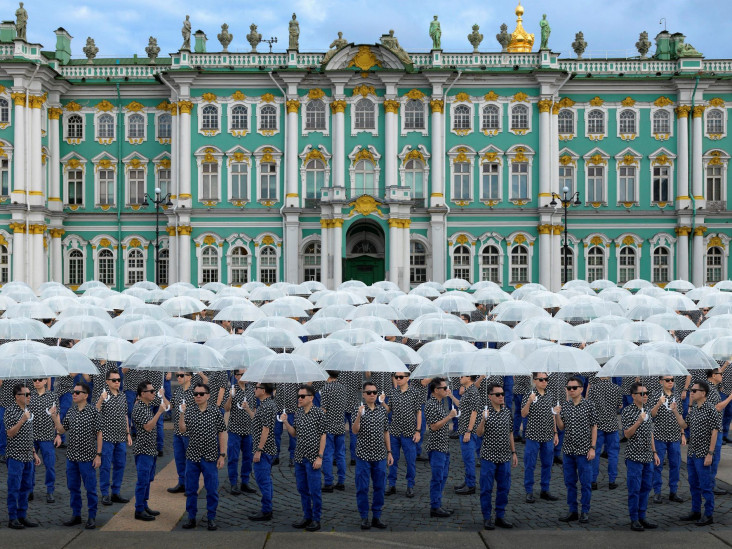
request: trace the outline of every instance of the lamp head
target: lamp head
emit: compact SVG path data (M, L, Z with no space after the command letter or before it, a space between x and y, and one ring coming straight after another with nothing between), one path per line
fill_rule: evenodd
M158 187L156 187L155 190L155 194L158 195L161 193L161 189Z
M557 206L557 202L556 202L554 193L552 193L552 199L550 203L549 204L550 206L555 207Z
M147 207L149 204L146 196L141 204L141 206Z
M565 195L569 193L569 188L566 186L564 186L562 190L563 194L565 194Z

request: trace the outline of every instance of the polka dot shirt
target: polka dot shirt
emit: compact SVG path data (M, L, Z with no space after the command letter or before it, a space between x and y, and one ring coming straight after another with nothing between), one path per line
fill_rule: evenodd
M503 405L498 413L490 405L488 409L489 413L486 422L480 452L481 459L495 463L504 463L510 461L512 456L511 446L511 442L513 435L513 415L510 409Z

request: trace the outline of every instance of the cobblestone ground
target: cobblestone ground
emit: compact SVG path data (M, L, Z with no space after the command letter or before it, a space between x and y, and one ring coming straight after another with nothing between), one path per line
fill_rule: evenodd
M520 465L512 471L512 484L506 516L517 528L530 529L606 531L629 528L622 447L617 490L609 491L606 470L606 460L602 459L598 483L599 489L593 492L590 523L586 525L561 523L556 520L566 512L566 494L560 465L552 468L551 491L560 498L556 503L539 500L533 504L524 503L522 454L524 444L517 444ZM417 462L416 496L412 499L404 498L406 483L402 465L397 486L397 494L386 498L382 519L392 531L438 530L442 531L481 530L483 522L478 495L458 496L453 493L453 487L462 483L463 467L457 440L451 440L451 458L450 473L444 493L443 506L454 510L453 516L446 519L429 518L429 490L430 470L429 463ZM259 495L249 494L231 496L225 470L220 471L219 503L217 521L221 530L292 531L291 523L301 517L300 499L295 487L294 473L286 457L272 471L274 486L274 520L264 523L252 523L246 516L259 510ZM37 471L36 498L30 504L29 517L40 521L43 528L63 528L60 524L70 516L69 500L65 472L65 450L57 450L56 503L46 504L42 465ZM344 532L359 530L360 522L356 506L354 479L355 466L347 466L346 492L323 494L323 530ZM685 503L649 504L648 518L665 530L697 530L696 526L680 522L678 518L690 510L688 485L683 464L679 494L685 499ZM732 524L732 495L716 497L715 523L711 530L729 529ZM132 455L129 451L122 494L133 499L136 476ZM102 527L120 508L119 503L107 508L100 503L97 519L97 527ZM158 470L172 462L172 433L166 428L165 456L158 459ZM0 469L0 498L5 501L7 493L6 468ZM199 519L205 509L205 490L199 496ZM665 483L663 494L668 497L668 489ZM86 516L86 497L82 515ZM151 507L155 508L155 500L150 500ZM723 483L717 483L722 487L731 488ZM286 448L286 434L282 446ZM257 486L252 477L251 486Z

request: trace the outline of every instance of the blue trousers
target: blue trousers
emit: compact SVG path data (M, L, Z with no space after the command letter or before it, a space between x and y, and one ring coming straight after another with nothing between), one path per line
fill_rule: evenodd
M460 446L465 472L464 477L465 485L468 487L475 487L476 483L476 448L479 448L480 443L478 436L472 433L470 439L467 443L463 442L463 438L461 434L460 439Z
M130 432L135 435L136 431L136 428L131 416L136 398L136 388L132 389L125 389L125 395L127 400L128 410L128 419L130 427Z
M608 455L608 478L609 482L615 482L618 474L618 462L620 449L619 436L619 431L610 432L606 432L597 429L596 454L592 464L593 470L592 482L596 482L599 475L600 459L600 454L604 445Z
M482 459L481 461L480 484L480 501L482 513L485 520L490 520L492 513L492 495L494 480L496 484L496 518L504 518L511 481L511 462L497 463Z
M351 413L346 413L345 418L348 424L349 441L349 445L350 459L355 460L357 459L356 455L357 435L353 433L352 428L352 420Z
M437 509L442 507L442 497L445 484L448 477L450 457L449 453L434 451L430 451L428 455L431 469L430 494L430 505L431 509Z
M79 462L67 460L67 486L70 493L70 504L73 516L81 516L82 505L81 490L82 481L87 494L88 518L96 518L98 501L96 472L92 461L84 462Z
M570 512L578 512L577 493L577 480L581 485L581 500L582 512L589 513L591 500L592 465L585 455L574 455L564 454L563 463L563 469L565 485L567 490L567 502Z
M271 474L272 463L275 457L265 453L261 453L260 462L253 462L253 468L254 476L261 493L261 509L262 513L268 513L272 512L273 488Z
M218 501L218 473L215 461L208 461L201 459L200 463L186 459L185 481L186 495L186 510L189 519L195 520L197 514L198 506L197 502L198 498L199 482L200 475L203 474L204 482L204 486L206 490L207 512L208 520L213 520L216 516Z
M359 513L362 519L367 519L369 514L369 489L370 483L373 483L373 499L371 509L374 518L380 518L384 503L386 474L386 460L374 461L366 461L357 457L356 461L355 480L357 505Z
M336 461L338 480L338 484L345 484L346 463L345 442L345 434L338 435L334 434L326 433L326 443L323 455L322 465L323 481L325 485L333 485L333 464L334 456Z
M538 457L541 461L541 479L540 484L541 488L541 492L549 492L554 447L553 440L540 443L526 438L525 444L524 463L524 486L527 494L533 493L534 480L535 474L535 468Z
M302 463L295 463L295 470L296 486L301 498L301 502L305 519L320 522L322 511L321 474L320 469L313 469L312 463L304 459Z
M654 494L660 494L663 486L662 471L666 457L668 457L669 477L669 488L671 493L676 493L678 489L680 474L681 452L681 445L680 440L675 442L666 442L655 439L655 446L660 462L659 466L654 466L653 485Z
M5 407L0 406L0 455L5 455L7 446L7 434L6 430L4 426L4 419ZM11 381L7 380L6 383Z
M504 376L503 383L504 394L505 392L504 399L505 404L510 410L513 406L514 400L513 396L514 378L513 376Z
M28 498L32 488L33 461L24 462L9 458L7 461L7 489L8 487L7 501L8 513L10 521L26 517L28 506Z
M276 420L275 425L274 433L277 450L277 456L279 457L280 450L281 446L281 440L283 433L283 423ZM288 432L289 441L288 450L290 459L294 459L294 456L296 444L296 437L289 436ZM294 423L294 413L288 413L287 415L288 421L291 425Z
M711 471L711 466L704 466L704 458L699 458L687 457L687 469L688 479L691 495L692 512L699 513L701 512L702 495L705 501L704 516L712 516L714 511L714 477Z
M227 448L228 458L228 473L230 484L233 487L239 483L248 485L252 468L252 444L251 435L244 436L229 432L228 435L228 444ZM239 455L241 454L242 460L240 472L238 470Z
M393 465L389 468L388 479L390 486L395 486L398 474L398 462L400 458L400 450L403 452L406 466L406 474L407 486L413 488L415 484L416 472L416 444L411 437L397 437L390 435L391 443L391 450L393 454Z
M626 459L627 477L628 503L629 513L631 521L641 520L645 519L649 495L652 487L653 473L653 462L642 463Z
M45 480L46 492L49 494L53 494L55 490L55 480L56 476L55 471L56 456L53 441L35 441L34 445L37 453L40 455L45 469ZM35 486L35 466L33 463L32 485L30 490L33 491Z
M66 393L59 396L59 416L62 423L64 419L73 402L71 393ZM66 434L61 435L62 443L66 443Z
M174 459L178 476L178 484L184 486L185 486L185 477L186 457L185 457L189 441L189 437L187 436L174 435L173 440L173 445Z
M99 480L100 490L103 496L109 495L110 485L110 474L113 468L111 483L111 490L112 494L119 494L121 489L126 461L126 442L114 442L103 441Z
M723 412L722 423L722 432L718 435L721 437L727 437L732 419L732 402L725 407ZM722 402L727 399L730 395L720 392L720 398Z
M513 397L513 435L519 435L523 431L525 435L525 433L528 417L522 419L521 412L521 406L524 395L522 394L514 394Z
M147 503L149 499L150 485L155 476L156 462L157 456L143 455L135 455L135 462L137 473L137 480L135 488L135 512L143 512L148 505Z

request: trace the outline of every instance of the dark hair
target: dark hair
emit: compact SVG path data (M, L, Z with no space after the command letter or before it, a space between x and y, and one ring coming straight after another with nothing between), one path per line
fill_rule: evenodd
M540 374L544 374L546 372L533 372L532 375L532 379L537 379ZM547 375L549 375L548 372Z
M460 316L461 320L465 320L470 321L470 315L468 314L460 314Z
M206 393L210 393L210 388L208 384L202 383L200 382L195 385L194 389L199 388L199 387L204 389Z
M706 370L706 375L707 379L711 378L714 374L718 372L719 369L717 368L713 369Z
M430 391L434 392L437 387L442 383L446 381L446 379L441 377L436 377L431 380L430 385Z
M365 391L368 386L373 386L376 390L377 388L377 387L375 383L371 381L367 381L363 383L362 390Z
M709 395L710 387L708 383L704 381L697 381L693 384L698 386L700 390L704 391L705 395Z
M630 391L631 395L636 392L641 387L645 387L645 385L641 382L634 382L630 387Z
M582 379L578 376L573 376L568 379L567 380L567 384L572 381L576 382L581 386L579 387L584 387L584 384Z
M25 385L21 383L18 383L13 386L13 396L16 396L22 392L25 387Z
M265 392L266 394L271 395L272 395L275 389L275 385L271 383L259 383L259 384Z
M339 371L333 370L327 370L326 372L330 378L332 378L337 379L339 375Z
M479 376L477 375L465 375L460 377L469 377L474 383L478 378Z
M491 394L495 388L501 388L502 390L503 386L501 384L495 383L491 383L490 385L489 383L487 390L487 394Z
M90 387L87 383L83 382L79 382L74 384L74 387L78 386L82 388L82 390L88 394L91 392Z
M119 375L119 374L118 370L114 369L107 371L106 376L105 374L105 379L108 380L110 379L110 375L112 374L116 374Z
M302 390L306 391L309 396L314 396L314 390L312 386L313 385L304 384L300 384L298 388L298 393L301 389Z
M150 385L151 387L152 383L151 382L144 380L146 381L142 381L138 384L137 391L137 395L138 397L142 395L143 391L146 391L148 386Z
M189 371L179 371L179 373L183 373L182 374L187 376L192 377L193 373Z

